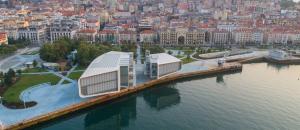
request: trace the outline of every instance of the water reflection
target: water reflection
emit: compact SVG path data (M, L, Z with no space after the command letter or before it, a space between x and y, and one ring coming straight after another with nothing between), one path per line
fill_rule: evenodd
M136 118L137 113L136 109L137 103L137 97L135 96L130 96L132 97L125 98L119 101L88 112L84 120L84 125L86 130L96 130L119 129L130 125L130 121L135 120ZM143 92L142 95L146 103L152 107L158 110L160 110L171 106L180 103L180 98L179 93L177 89L169 85L167 86L161 86L150 89Z
M278 71L279 71L283 69L288 69L289 67L289 65L277 64L271 63L267 63L267 67L270 67L276 69Z
M109 105L109 106L98 109L95 109L89 112L86 116L84 120L85 129L90 130L100 130L117 129L121 129L121 127L128 126L130 122L130 120L132 120L136 119L137 112L136 111L136 97L132 96L130 97Z
M218 74L216 77L216 82L219 83L224 84L225 83L224 80L224 75L222 74Z
M163 86L156 87L144 92L143 95L144 99L148 105L149 105L153 108L160 110L180 103L180 95L177 89L175 87L174 89L174 84L170 84L166 86L161 85Z

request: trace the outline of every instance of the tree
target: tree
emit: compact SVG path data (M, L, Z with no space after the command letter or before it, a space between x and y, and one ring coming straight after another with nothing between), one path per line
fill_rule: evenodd
M12 77L7 73L5 73L4 78L4 84L8 86L10 86L12 83Z
M0 72L0 87L3 87L4 86L4 82L3 79L4 81L4 76L3 72Z
M4 73L2 72L0 72L0 78L1 80L4 76Z
M173 53L173 52L169 50L168 53L170 55L174 54Z
M9 69L9 71L7 72L11 77L15 77L16 75L15 71L13 69Z
M20 76L22 73L23 72L19 69L18 71L17 69L17 74Z
M36 60L33 60L33 66L34 68L37 67L37 63L38 64Z
M78 48L79 45L81 41L76 40L72 40L68 38L64 38L60 39L51 44L45 44L41 47L40 51L40 55L41 59L42 59L49 62L54 62L61 61L66 59L68 54L73 50L77 48Z
M148 50L149 50L151 54L164 53L165 52L164 48L161 47L156 45L151 45L151 46L147 44L145 45L144 45L142 49L142 53L145 54L145 51Z
M40 52L40 58L46 61L51 62L56 61L57 59L55 55L56 52L55 51L53 47L53 45L49 44L44 44L41 48L39 52Z
M5 85L10 86L13 82L13 77L14 79L16 75L14 70L13 69L9 69L9 71L8 72L4 74L4 83Z
M80 44L78 50L77 49L78 53L78 58L77 56L78 60L78 61L80 65L85 66L89 63L89 48L87 44Z

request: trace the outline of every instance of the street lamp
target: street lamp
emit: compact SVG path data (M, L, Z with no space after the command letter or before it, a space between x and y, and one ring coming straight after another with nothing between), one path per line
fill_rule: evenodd
M0 104L2 104L2 99L4 98L0 96Z
M26 110L26 104L25 99L24 97L23 102L24 107Z
M25 95L23 100L24 106L25 110L26 108L26 102L25 98L26 100L26 95ZM32 92L27 92L27 97L28 99L27 100L29 101L29 96L31 93Z

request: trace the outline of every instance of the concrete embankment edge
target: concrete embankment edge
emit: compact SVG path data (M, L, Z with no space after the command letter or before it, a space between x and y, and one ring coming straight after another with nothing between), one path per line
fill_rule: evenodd
M237 59L233 62L237 62L243 64L249 63L264 62L279 64L288 65L296 64L300 64L300 59L295 59L279 60L273 59L266 57L262 56L264 57L253 57L241 59Z
M212 68L208 70L199 71L186 73L170 75L159 79L150 81L136 86L135 87L121 90L121 92L93 98L83 102L66 107L40 116L35 117L31 119L25 120L19 123L8 126L2 129L9 130L14 130L27 128L31 126L57 118L77 111L94 106L98 104L104 103L133 93L152 87L159 84L170 82L175 80L187 78L197 76L203 76L221 73L228 72L237 71L242 69L242 65L240 64L230 64L232 65L227 65L222 67Z

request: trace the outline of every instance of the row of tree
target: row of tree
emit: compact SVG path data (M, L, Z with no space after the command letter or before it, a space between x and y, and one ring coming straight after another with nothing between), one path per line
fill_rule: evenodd
M69 38L63 38L59 40L58 40L51 44L50 43L46 44L43 45L40 50L40 55L41 59L42 59L49 62L54 62L66 60L68 54L79 46L80 42L80 41L68 39Z
M157 45L143 45L142 48L142 54L145 54L145 51L148 50L149 50L151 54L162 53L166 52L165 51L164 48L161 47Z
M110 51L120 51L120 48L118 47L107 44L106 45L100 44L93 44L81 43L78 48L77 51L77 58L79 65L84 66L86 66L90 64L96 57Z
M110 51L115 51L132 52L136 52L136 45L132 43L128 44L119 45L115 45L104 43L99 43L95 44L87 43L83 40L77 39L72 40L67 38L63 38L53 43L45 44L41 47L40 52L40 56L44 61L51 62L57 62L67 60L68 56L73 50L77 50L76 62L77 62L82 66L86 66L92 62L98 56Z

